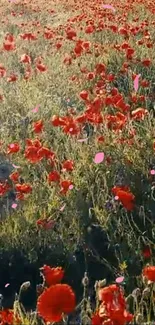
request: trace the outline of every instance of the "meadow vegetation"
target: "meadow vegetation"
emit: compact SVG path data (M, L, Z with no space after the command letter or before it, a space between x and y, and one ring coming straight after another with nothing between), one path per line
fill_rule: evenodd
M0 291L5 297L5 292L11 288L10 294L18 293L11 309L3 306L3 297L1 298L0 324L4 325L75 324L110 325L149 324L154 321L155 269L155 131L155 6L153 1L136 0L108 2L87 0L61 1L2 0L1 4L0 41L0 263ZM23 296L30 288L32 280L36 296L35 306L32 311L24 309ZM33 277L26 275L29 269L33 268ZM40 285L39 271L40 267L42 276ZM76 321L73 314L77 315Z

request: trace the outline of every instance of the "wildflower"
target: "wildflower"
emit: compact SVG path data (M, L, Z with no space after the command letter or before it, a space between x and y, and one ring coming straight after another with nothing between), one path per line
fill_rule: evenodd
M14 182L18 182L19 176L20 176L18 172L16 172L18 171L14 172L11 174L10 174L9 178Z
M49 220L49 221L46 219L38 219L36 223L38 227L39 226L41 226L43 229L47 230L53 228L53 227L55 223L55 221L53 220Z
M7 153L9 154L13 153L17 153L20 149L20 147L18 143L11 143L13 144L9 144L8 147Z
M148 279L147 280L154 282L155 282L155 266L148 266L144 267L144 268L142 272L143 276L144 276Z
M85 29L85 33L88 34L90 34L94 32L95 30L95 26L92 25L88 25Z
M17 192L21 192L23 194L27 194L32 192L32 188L31 185L25 183L23 184L17 184L16 183L15 188Z
M62 194L66 194L69 189L70 186L74 184L69 180L64 180L60 182L61 189L60 190L61 195Z
M1 310L0 313L0 324L4 325L8 324L6 325L11 325L15 324L18 325L18 324L20 325L21 324L21 320L20 320L19 316L15 316L14 313L14 311L10 309L3 309L5 310Z
M55 285L56 284L60 283L64 276L64 269L63 271L62 267L51 268L50 266L45 265L39 270L41 270L45 279L47 286Z
M48 178L49 183L52 182L57 182L58 181L59 183L60 179L60 175L57 171L53 171L49 173Z
M120 201L126 209L130 211L133 210L134 206L134 201L135 197L130 191L128 187L114 187L113 186L112 191L117 197L118 195L118 197Z
M143 66L148 67L151 65L151 60L149 59L146 59L142 60L142 62Z
M144 247L142 251L142 254L145 259L147 259L151 257L152 253L150 248L151 247L147 245L147 246Z
M51 121L52 125L57 127L58 126L62 126L63 125L64 127L65 123L64 120L59 117L60 116L55 115L53 116Z
M20 62L25 63L29 63L30 65L31 61L31 57L29 55L25 54L23 54L20 59Z
M75 295L72 289L69 285L65 284L55 284L57 285L53 285L44 291L39 297L37 302L37 306L38 314L45 319L46 322L58 322L62 320L63 313L67 314L72 312L75 308L76 302Z
M33 141L29 139L26 140L26 144L25 153L24 151L25 158L26 158L32 163L37 163L37 162L42 160L43 159L43 155L39 154L39 150L43 147L42 146L39 140L37 140L37 139Z
M74 162L71 160L67 160L63 162L62 166L63 170L70 171L72 171L74 168Z
M6 70L0 63L0 77L5 77L6 75Z
M18 76L12 73L7 79L7 82L14 82L18 80Z
M40 63L39 65L39 62L36 66L36 67L39 72L43 72L47 71L47 68L44 64Z
M42 132L43 128L43 121L41 120L38 121L33 123L33 131L36 133L38 133Z
M2 196L6 194L10 188L10 187L7 181L4 182L6 183L0 183L0 196Z
M23 33L25 34L20 34L20 38L22 38L24 40L37 40L37 38L34 34L30 33Z
M54 38L54 33L51 31L45 31L44 34L44 38L46 39L50 39Z
M124 295L122 290L118 285L115 284L99 289L98 293L99 297L99 300L102 301L96 314L93 319L93 324L96 325L96 320L101 321L102 318L102 322L101 322L97 324L120 325L124 325L127 323L132 321L133 317L133 315L129 313L126 309L126 303Z
M7 51L11 51L15 49L16 48L14 43L12 42L7 42L9 41L3 43L3 49Z
M98 64L97 63L95 68L96 74L100 74L104 72L105 72L106 68L106 67L103 63L99 63Z
M84 100L88 100L88 95L89 97L88 91L84 90L80 92L80 98Z
M75 35L77 35L75 30L73 28L69 28L66 30L67 38L67 39L72 40L77 36Z
M149 113L147 109L142 108L139 108L135 109L135 110L131 112L132 119L135 120L144 120L144 117L148 115Z

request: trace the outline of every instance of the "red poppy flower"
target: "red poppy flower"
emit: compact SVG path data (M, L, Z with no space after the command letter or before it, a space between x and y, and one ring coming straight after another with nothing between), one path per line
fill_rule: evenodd
M122 307L125 307L125 301L122 290L120 288L117 284L114 284L110 285L101 289L100 288L98 294L99 296L99 300L103 302L104 301L105 303L112 302L115 296L117 295L119 301Z
M13 153L17 153L20 149L20 147L18 143L11 143L13 144L9 144L8 147L7 153L9 154Z
M67 30L66 29L67 39L71 40L77 36L75 35L77 35L75 30L73 28L69 28Z
M127 210L130 211L134 209L134 204L135 206L134 199L135 201L135 196L130 192L128 187L114 187L112 190L113 193L117 196L118 196L118 197L120 201Z
M15 190L16 188L17 192L21 192L23 194L27 194L32 192L32 188L31 185L25 183L23 184L16 184L15 186Z
M88 34L90 34L94 32L95 30L95 26L92 25L88 25L85 29L85 33Z
M145 266L142 272L143 276L144 276L148 279L147 280L154 282L155 282L155 266L147 266L146 268Z
M0 63L0 77L5 77L6 75L6 70Z
M8 185L7 181L4 183L0 183L0 196L1 196L5 195L10 188L9 183Z
M142 60L142 62L143 66L148 67L151 65L151 60L149 59L146 59Z
M47 286L49 286L57 284L61 282L64 276L64 269L63 271L62 267L51 268L50 266L45 265L39 270L41 270L45 279Z
M69 180L64 180L60 182L61 189L60 190L61 195L62 194L66 194L68 191L70 186L74 184Z
M105 325L111 325L111 319L109 323L110 324L106 323L105 322L105 316L104 318L99 316L98 312L94 313L96 314L93 314L91 319L92 325L100 325L107 324Z
M88 96L89 97L88 91L84 90L80 92L80 98L84 100L88 100Z
M49 183L52 182L59 182L60 180L60 175L57 171L53 171L49 173L48 178Z
M37 38L34 34L30 33L24 33L26 34L21 34L20 37L21 38L25 40L37 40Z
M43 72L47 71L47 68L44 64L40 63L39 65L39 62L36 66L38 71L41 72Z
M144 120L144 117L148 115L149 115L149 113L147 109L142 108L139 108L135 109L135 110L131 112L132 119L135 120L139 120L137 121L141 120Z
M122 290L118 285L114 284L107 287L100 289L99 290L98 295L99 293L99 298L102 302L99 307L98 314L100 318L104 321L100 324L107 324L107 323L106 322L110 320L111 322L112 323L108 323L110 325L110 324L115 325L124 325L129 322L133 320L133 315L129 313L126 309L126 303L124 295Z
M40 226L44 229L47 230L53 228L53 227L55 223L55 221L53 220L42 219L38 219L36 223L38 227L39 226Z
M3 43L3 49L7 51L11 51L15 49L16 48L14 43L12 42L7 42L9 41Z
M44 147L41 147L38 151L38 157L42 158L51 159L49 160L54 160L55 157L55 153L48 148Z
M64 170L68 171L72 171L74 167L74 162L71 160L67 160L63 162L62 167Z
M30 65L31 61L31 57L29 55L25 54L24 53L21 57L20 62L25 63L29 63Z
M16 171L14 172L11 174L10 174L9 178L14 182L18 182L19 176L20 176L18 172Z
M18 324L16 325L20 324L19 325L21 324L21 319L17 316L14 315L14 311L9 309L4 309L6 310L1 310L0 313L0 324L3 325L9 325Z
M76 122L77 121L70 118L67 118L66 121L65 126L63 128L64 133L72 135L78 135L80 133L80 129L77 124Z
M74 49L74 53L78 56L80 56L83 51L83 49L82 44L80 44L77 42Z
M96 74L102 74L100 73L105 72L106 68L106 66L102 63L98 63L97 65L96 63L95 71L96 69Z
M128 30L126 28L122 27L120 27L118 31L121 35L128 36Z
M24 152L25 158L26 158L32 163L37 163L37 162L42 160L43 158L42 156L38 154L39 150L40 149L34 146L27 146L25 150L25 154Z
M72 289L69 285L65 284L57 284L50 287L43 292L39 297L37 303L37 310L39 315L47 322L58 322L62 320L62 315L63 313L67 314L73 312L74 308L75 310L76 300L75 295Z
M58 126L64 126L65 124L64 120L59 117L60 116L55 115L53 116L51 121L52 125L57 127Z
M46 39L50 39L54 38L54 33L51 31L45 31L44 34L44 38Z
M152 252L150 246L147 245L147 246L143 248L142 253L143 257L146 259L150 258L152 254Z
M7 33L5 37L5 40L10 42L14 42L14 36L11 34Z
M7 82L14 82L18 80L18 76L12 73L7 79Z
M41 120L38 121L33 123L33 131L36 133L38 133L42 132L43 128L43 121Z

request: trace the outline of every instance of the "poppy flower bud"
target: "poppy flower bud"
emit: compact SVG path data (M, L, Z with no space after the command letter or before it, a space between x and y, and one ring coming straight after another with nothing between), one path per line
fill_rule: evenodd
M140 296L141 295L141 291L140 288L137 288L133 290L132 295L135 299L136 298Z
M100 288L104 288L102 287L106 286L106 281L107 283L106 279L105 279L98 281L98 287Z
M82 279L82 283L84 287L88 286L89 283L89 279L87 275L87 272L84 273L84 278Z
M18 298L18 301L21 301L22 296L23 292L27 291L27 290L31 285L30 281L26 281L28 282L24 282L20 287Z
M31 284L30 281L26 281L28 282L24 282L20 287L20 291L23 291L24 289L24 291L28 289L29 288Z
M148 287L144 289L142 293L143 298L148 298L150 295L150 288Z
M142 324L144 320L142 315L141 314L137 314L136 318L135 321L136 319L136 324Z

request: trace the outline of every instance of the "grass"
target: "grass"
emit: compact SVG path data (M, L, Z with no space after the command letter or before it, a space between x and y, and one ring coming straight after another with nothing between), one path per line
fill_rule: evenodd
M77 1L62 2L56 1L23 1L1 1L0 44L0 124L1 130L0 141L1 145L0 172L1 187L7 181L10 187L5 193L0 191L0 214L1 218L0 237L0 247L1 260L7 265L9 255L13 261L16 252L22 255L24 259L40 267L42 263L52 264L51 256L58 256L56 265L66 263L61 260L62 256L74 255L78 245L86 247L93 260L102 264L116 277L120 275L125 276L127 293L135 283L146 263L154 266L154 242L155 236L154 215L155 203L154 190L155 178L154 140L155 134L154 109L155 105L154 70L155 57L154 46L155 35L154 28L154 6L152 2L130 1L126 4L122 1L114 4L115 10L102 8L102 2ZM48 155L33 163L26 157L27 139L32 140L38 138L40 145L55 154L50 160ZM109 242L106 254L100 253L93 242L92 227L106 233ZM21 197L17 192L17 184L29 184L33 190ZM15 49L10 50L4 48L6 33L14 36ZM56 170L60 177L60 181L48 182L49 173ZM61 125L56 126L52 120L55 115L64 123L60 118L66 117L67 126ZM8 153L8 145L18 142L20 149L15 153ZM93 163L97 152L104 152L104 161L98 164ZM73 189L63 192L63 180L69 180L73 185ZM62 164L68 160L73 163L73 169L63 171ZM72 40L66 36L70 26L76 33ZM22 54L27 54L31 60L30 64L21 62ZM134 78L140 74L137 92L134 88ZM33 40L23 39L24 33L32 33ZM151 253L148 260L144 253L146 247L150 247ZM12 180L10 175L13 171L19 173L17 180ZM81 94L84 90L88 92L89 101L83 99ZM36 131L35 123L39 121L42 125L40 132ZM97 72L97 64L102 64L103 71ZM8 79L12 73L16 76L15 81ZM93 29L91 33L86 33L86 26ZM110 258L110 248L116 258ZM129 186L121 192L118 187ZM80 115L82 122L76 120ZM116 92L121 96L116 99ZM52 222L52 226L48 226L48 222ZM85 259L89 258L85 252ZM71 116L73 121L69 123ZM37 107L36 112L32 110ZM83 142L78 141L84 138Z

